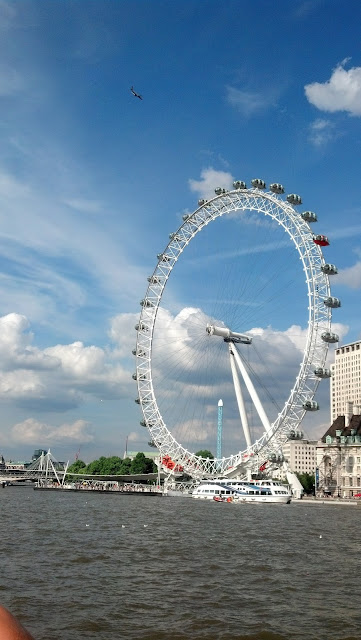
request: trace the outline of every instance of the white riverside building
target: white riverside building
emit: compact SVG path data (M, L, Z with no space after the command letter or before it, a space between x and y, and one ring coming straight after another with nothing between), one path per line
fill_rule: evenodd
M354 406L349 401L346 415L337 417L317 445L318 491L319 495L326 494L334 497L351 498L361 493L361 415L353 413Z
M361 341L357 341L340 347L335 350L335 362L331 365L330 394L331 418L331 424L335 421L338 416L345 416L349 414L348 402L352 402L354 407L353 414L361 414Z
M313 440L302 439L300 440L290 440L285 443L282 448L285 459L287 461L292 472L297 473L308 473L314 476L316 464L316 449L317 441Z

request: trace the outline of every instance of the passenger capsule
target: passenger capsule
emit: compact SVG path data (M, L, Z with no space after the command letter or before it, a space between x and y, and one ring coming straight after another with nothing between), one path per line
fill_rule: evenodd
M297 429L293 430L293 429L289 432L288 437L291 440L299 440L303 438L303 433L299 430Z
M146 422L145 420L141 420L143 421L140 421L140 426L144 427L148 427L150 428L154 426L154 423L152 422ZM150 446L155 446L154 444Z
M339 342L339 337L336 333L330 332L326 331L328 332L324 332L321 334L321 338L324 342L331 343L335 343Z
M332 264L325 263L325 264L321 266L321 271L327 275L336 275L338 272L338 270L336 266Z
M186 221L190 218L190 214L184 214L182 217L183 221Z
M318 367L320 368L316 368L314 371L315 376L322 379L330 378L332 376L331 371L330 369L326 368Z
M139 375L136 373L132 374L133 381L134 380L144 380L146 379L146 375L144 374L139 374Z
M206 200L204 199L199 199L198 201L198 205L201 206L205 204Z
M284 194L284 188L282 184L278 183L273 183L271 184L270 185L270 191L271 191L276 194Z
M317 216L314 212L310 211L306 211L302 213L301 216L306 222L311 223L317 222Z
M318 234L319 235L314 235L313 238L314 243L319 246L329 246L329 244L330 244L328 239L327 236L322 235Z
M159 277L157 276L151 275L153 276L149 276L147 279L150 284L159 284L161 281Z
M138 351L135 349L133 349L132 352L133 355L136 356L141 357L145 357L146 354L144 350L140 349Z
M138 331L148 331L148 326L143 323L139 323L135 325L135 330Z
M233 182L233 187L238 190L241 189L247 189L247 187L246 182L237 180Z
M169 239L172 240L178 240L176 241L180 240L180 235L176 233L172 232L174 233L169 234Z
M253 179L252 178L251 183L254 188L260 189L264 189L266 188L266 184L264 180L260 179Z
M170 257L162 253L161 254L157 254L157 259L160 261L164 262L168 262L170 261Z
M291 204L296 206L302 204L302 201L301 196L300 196L296 194L289 194L288 196L287 194L286 200Z
M334 297L327 297L324 301L325 306L326 306L330 308L340 308L341 306L341 302L338 298Z
M281 463L284 461L284 457L282 452L274 452L270 454L269 459L272 463Z
M155 306L153 302L151 300L147 299L143 299L140 301L140 305L143 307L149 307L147 308L153 307Z
M311 400L307 400L302 406L307 411L315 411L319 410L319 404L315 401Z

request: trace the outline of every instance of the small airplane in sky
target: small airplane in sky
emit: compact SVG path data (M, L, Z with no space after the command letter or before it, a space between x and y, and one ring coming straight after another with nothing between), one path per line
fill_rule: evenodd
M141 100L143 99L141 95L137 93L136 92L133 87L133 85L130 89L132 93L135 97L140 99Z

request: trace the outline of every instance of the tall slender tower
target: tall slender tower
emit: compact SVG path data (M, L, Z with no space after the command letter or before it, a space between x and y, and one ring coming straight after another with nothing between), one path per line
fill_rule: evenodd
M217 440L217 450L216 457L221 459L222 455L222 437L223 415L223 402L221 398L218 403L218 419Z

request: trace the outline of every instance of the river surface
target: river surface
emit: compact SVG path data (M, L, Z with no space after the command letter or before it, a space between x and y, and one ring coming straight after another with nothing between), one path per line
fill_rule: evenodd
M203 640L361 640L361 507L296 504L286 505L244 504L240 505L176 498L92 494L88 492L38 492L31 488L10 487L0 490L0 541L1 549L0 602L9 608L38 640Z

